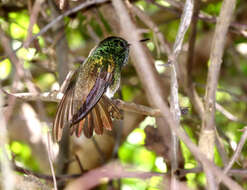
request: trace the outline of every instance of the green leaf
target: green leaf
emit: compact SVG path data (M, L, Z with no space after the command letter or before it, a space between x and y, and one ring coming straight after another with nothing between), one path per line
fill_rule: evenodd
M4 60L0 62L0 79L3 80L7 78L11 72L12 68L12 66L9 60L10 59L4 59Z

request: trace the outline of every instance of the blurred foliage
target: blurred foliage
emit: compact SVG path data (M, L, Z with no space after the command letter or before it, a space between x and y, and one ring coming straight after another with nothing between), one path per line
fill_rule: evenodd
M245 38L231 33L226 46L218 89L216 96L217 102L240 120L238 121L232 121L220 112L216 112L216 118L217 131L220 136L226 152L231 157L242 134L241 129L246 125L247 121L246 117L247 111L246 100L247 102L247 85L246 81L247 71L247 66L246 62L247 54L247 42ZM104 31L110 36L113 32L111 26L102 10L98 10L98 17L92 14L89 14L90 10L84 14L80 12L73 18L68 17L64 19L65 25L65 35L68 43L69 51L69 63L70 68L74 68L78 60L84 60L96 43L87 27L91 27L97 37L100 39L104 38ZM29 49L22 48L17 51L17 57L23 61L23 67L32 74L32 80L41 92L51 91L58 88L57 77L58 73L54 66L56 62L54 46L59 39L51 37L50 32L46 32L48 33L38 38L38 42L40 50L33 45ZM151 117L146 117L142 122L135 126L135 128L128 136L121 145L118 152L118 158L124 164L130 164L135 166L139 170L159 172L167 172L167 166L163 158L146 148L145 143L146 135L144 131L147 125L155 126L155 119ZM26 7L25 10L10 11L0 15L0 22L1 28L8 35L11 40L11 45L13 49L17 49L26 38L30 19L28 11ZM161 32L170 44L174 43L179 25L179 21L178 16L162 10L155 5L144 0L134 1L138 7L151 17L153 21L157 24ZM130 63L124 69L122 79L121 90L122 100L131 102L142 98L144 92L140 82L133 67ZM187 95L181 90L179 96L181 106L189 108L189 113L182 117L181 125L193 142L198 144L198 138L200 130L198 118L194 111ZM26 143L13 139L7 147L15 156L15 160L22 165L35 171L39 171L40 167L39 163L35 159L30 146ZM195 53L198 58L194 66L195 68L190 73L193 77L199 95L203 96L205 92L206 73L208 66L208 58L203 48L201 48L204 44L198 42ZM4 44L0 44L0 75L1 85L6 89L12 89L12 83L16 74L16 69L9 59L1 59L4 57L3 48ZM121 179L122 190L135 190L146 189L151 190L160 189L162 177L153 177L149 180L129 179ZM146 43L154 58L156 69L163 78L168 78L166 64L167 59L166 55L162 54L158 58L157 51L157 47L155 41L155 35L152 29L144 32L144 37L148 37L152 40ZM214 30L215 24L206 22L199 20L197 25L198 33L196 39L199 41L210 36ZM205 175L202 173L196 174L192 173L186 175L186 182L191 187L204 189L206 182ZM196 161L185 144L182 142L180 143L184 160L184 169L190 169L198 166ZM215 16L219 15L222 2L217 0L204 2L201 9L206 13ZM241 7L247 7L247 3L243 0L239 0L236 10L237 18L236 22L246 23L246 19L241 19L245 14ZM45 108L50 122L55 113L56 107L55 103L45 103ZM32 33L37 34L45 25L52 20L41 17L44 19L34 25ZM235 167L240 168L246 162L247 150L246 145L239 159L239 164ZM219 166L223 166L221 156L215 147L215 163ZM16 91L21 92L27 91L26 86L18 83ZM162 0L155 1L161 6L170 7L168 3ZM240 179L239 180L243 187L247 188L247 182ZM49 18L51 14L49 8L43 12ZM144 29L142 21L137 21ZM188 33L184 42L188 43ZM0 12L5 10L0 5ZM37 107L34 108L38 111Z
M12 66L9 60L10 59L6 59L1 62L0 63L0 79L3 80L7 78L11 72Z
M39 166L36 160L33 158L31 149L30 148L27 144L16 141L12 141L10 145L10 150L13 154L15 159L15 161L22 163L25 167L33 170L34 171L39 171Z

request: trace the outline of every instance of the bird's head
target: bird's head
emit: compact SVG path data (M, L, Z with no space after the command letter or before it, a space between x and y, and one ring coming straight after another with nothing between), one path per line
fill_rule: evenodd
M125 40L124 39L119 37L118 37L113 36L109 37L100 42L98 46L96 48L94 52L103 56L112 56L115 61L115 63L120 65L120 67L121 67L127 63L129 52L129 48L130 44Z

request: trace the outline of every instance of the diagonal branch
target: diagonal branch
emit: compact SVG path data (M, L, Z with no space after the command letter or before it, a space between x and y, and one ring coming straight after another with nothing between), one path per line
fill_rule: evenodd
M44 1L45 0L38 0L36 1L35 1L31 11L30 19L30 23L28 28L27 37L24 43L24 47L27 47L26 44L30 44L29 42L32 37L32 33L33 27L37 20L38 16L41 6Z
M244 127L244 133L243 133L236 149L231 159L228 164L224 169L224 173L228 173L231 168L235 162L238 158L245 143L247 138L247 127Z

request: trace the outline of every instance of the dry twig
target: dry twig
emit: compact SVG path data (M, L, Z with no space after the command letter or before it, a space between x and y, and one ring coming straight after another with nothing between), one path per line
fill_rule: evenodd
M224 173L227 174L235 162L238 158L245 143L247 138L247 127L244 127L244 133L242 135L240 140L234 153L231 159L228 164L224 169Z
M32 37L32 33L33 27L37 20L38 16L41 6L44 1L45 0L39 0L35 1L31 11L30 20L29 26L28 29L26 41L24 42L24 46L25 48L29 47L25 45L27 44L30 44L30 42L29 42Z
M185 34L189 27L191 21L193 10L193 0L187 0L185 4L178 32L173 48L172 54L168 57L168 62L170 62L171 76L170 84L171 88L171 96L170 94L171 99L170 103L171 105L170 110L174 120L177 124L173 127L179 127L180 125L180 121L181 113L179 105L178 83L177 74L177 67L178 69L177 62L177 58L181 51L184 38ZM172 166L172 176L174 173L178 168L178 158L177 158L179 146L179 142L177 137L174 131L172 131L172 151L173 155ZM177 189L178 187L175 179L174 176L172 178L171 189Z
M3 90L3 92L7 94L8 96L12 96L26 101L37 101L54 102L58 102L60 101L63 94L57 91L41 93L40 94L28 93L10 93ZM123 100L117 99L113 99L112 101L121 109L125 111L136 113L140 114L145 115L156 117L161 115L159 110L142 105L137 104L130 102L124 102Z
M91 170L82 176L71 183L67 186L66 190L78 189L82 189L86 190L91 189L102 182L102 178L109 180L113 179L126 178L135 178L146 179L155 176L160 176L165 175L161 173L149 172L144 172L134 171L130 172L127 167L122 166L119 162L113 162L98 168Z
M187 74L185 80L184 88L186 93L189 97L192 104L195 110L201 119L202 119L204 110L203 104L193 84L193 79L190 72L194 63L194 53L197 31L197 24L200 5L200 1L196 0L195 2L194 0L194 7L192 19L191 24L191 30L189 38L189 46L187 56L187 63L186 70Z
M215 115L216 93L217 87L220 70L226 37L227 32L230 25L231 20L235 6L236 2L235 0L225 0L222 5L219 18L218 19L212 43L210 58L210 63L207 80L205 98L205 111L203 116L202 127L201 133L199 139L199 146L201 150L205 153L208 158L212 160L214 155L215 135ZM212 173L208 170L206 165L204 165L207 177L207 181L210 189L215 189L216 185L215 178Z

